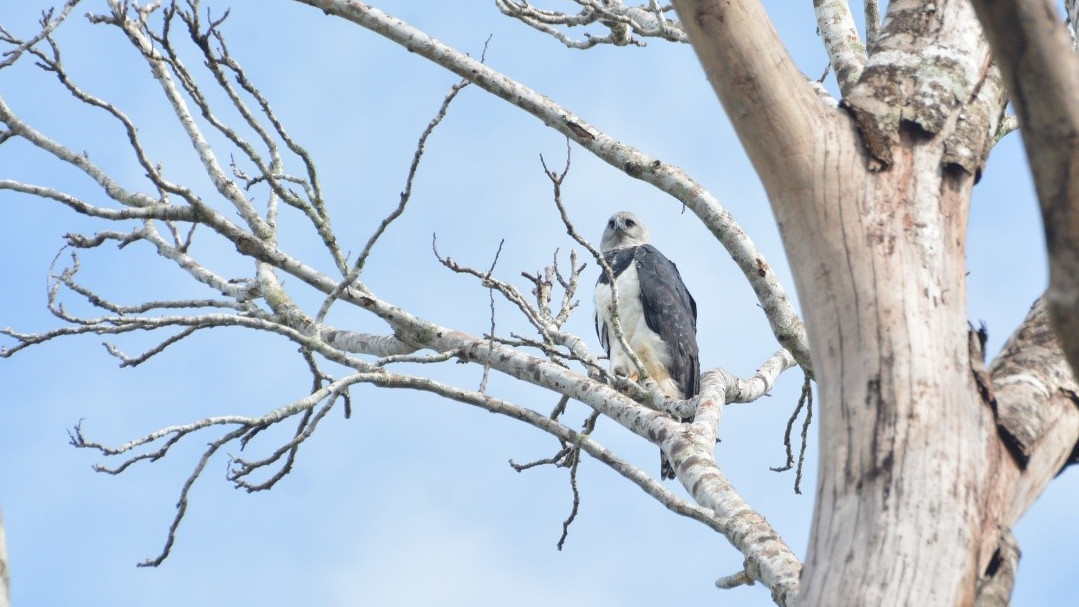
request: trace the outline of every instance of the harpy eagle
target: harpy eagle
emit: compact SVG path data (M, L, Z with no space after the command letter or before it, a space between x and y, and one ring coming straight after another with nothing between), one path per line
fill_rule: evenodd
M600 249L615 278L618 294L618 316L621 333L648 375L668 398L681 400L695 397L700 391L700 370L696 337L696 303L684 284L675 265L651 244L647 229L636 216L628 212L618 212L610 218L603 233ZM612 374L635 378L638 374L633 362L621 346L611 320L612 291L607 274L602 271L595 289L595 315L596 331L610 361ZM669 462L662 458L661 479L674 478L674 472Z

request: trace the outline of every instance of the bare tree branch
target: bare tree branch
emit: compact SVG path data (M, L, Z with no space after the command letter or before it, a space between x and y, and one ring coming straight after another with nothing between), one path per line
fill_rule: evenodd
M55 9L50 9L43 14L40 21L41 29L36 35L27 40L18 40L0 25L0 41L15 45L15 48L3 52L0 56L5 57L0 63L0 70L15 63L22 54L50 36L53 31L65 20L72 10L81 0L67 0L61 9L60 14L55 16Z
M177 10L175 2L165 9L165 25L161 36L146 32L167 51L170 64L186 92L194 99L202 116L219 132L232 142L259 171L259 177L244 179L247 190L256 183L265 182L271 186L272 192L268 205L267 225L272 226L276 220L278 199L303 212L324 242L339 271L345 272L346 262L330 226L314 165L306 151L291 138L275 115L270 105L250 82L241 66L229 56L226 43L218 28L228 16L228 12L204 28L199 17L199 4L197 0L188 0L189 11ZM234 129L225 124L215 115L191 73L185 68L173 46L169 35L171 23L177 15L185 25L191 40L203 53L206 65L213 75L216 82L242 117L245 124L256 133L265 146L270 157L269 163ZM244 91L253 98L283 143L300 158L306 170L307 179L286 175L279 147L268 129L260 123L255 113L231 82L230 74ZM285 184L298 184L304 189L306 199L293 192ZM212 38L220 49L215 53L210 44Z
M577 473L581 459L580 454L581 449L580 445L560 441L562 447L554 456L523 464L518 464L510 460L510 464L518 473L541 465L554 465L568 468L572 500L571 510L563 522L561 535L556 545L558 551L562 549L567 538L570 526L576 518L580 504L580 494L577 481ZM599 416L599 412L593 411L585 420L582 426L581 435L590 435L594 429ZM563 395L549 417L556 422L565 411L569 402L569 398Z
M523 23L553 37L569 48L586 49L605 44L620 46L630 45L645 46L644 38L652 37L677 42L687 41L679 23L665 16L673 10L669 5L661 6L657 0L650 0L646 5L626 6L622 0L571 0L582 9L575 14L537 8L525 0L495 0L496 5L502 13L519 20ZM608 30L606 34L583 33L583 39L575 39L561 29L585 28L595 26Z
M864 16L866 27L865 47L870 50L879 36L881 21L881 17L879 5L879 0L864 0Z
M60 160L81 170L94 181L114 200L127 206L138 207L150 207L160 202L145 194L129 192L123 188L105 171L90 161L87 156L75 153L47 137L18 118L0 95L0 123L5 124L11 134L24 139ZM6 188L11 189L10 179L3 182Z
M1001 68L1019 122L1040 202L1050 266L1050 284L1046 296L1051 316L1072 369L1079 374L1079 167L1079 56L1072 49L1072 41L1065 26L1059 19L1056 4L1050 0L1003 0L995 2L975 0L974 5ZM1075 17L1075 2L1068 6L1068 18Z
M1079 33L1079 0L1064 0L1066 18L1066 22L1072 42L1073 50L1079 51L1079 36L1076 35Z
M752 585L756 582L749 575L747 571L744 570L737 573L717 579L715 582L716 587L720 589L730 589L744 585Z
M801 429L801 441L797 463L794 487L795 494L801 494L801 482L809 429L812 419L812 404L813 396L810 377L806 376L803 386L802 391L795 409L792 413L784 430L784 445L786 453L786 460L784 466L770 467L772 471L783 472L795 466L795 460L791 440L791 435L794 425L803 409L806 413Z
M199 96L193 87L183 85L191 80L179 58L163 55L155 45L153 37L149 33L150 27L147 20L154 6L130 7L134 15L127 14L129 6L113 5L113 14L91 16L91 22L115 25L125 33L131 42L141 53L166 96L176 116L188 137L205 170L220 195L229 201L251 230L259 236L268 236L273 233L269 226L258 214L240 187L229 178L190 109L181 89L191 94L207 119L213 124L217 122L208 111L208 107L199 103Z
M1017 117L1013 114L1009 114L1003 117L994 136L993 144L999 143L1000 140L1007 135L1019 129L1019 123Z
M847 0L814 0L814 10L816 15L818 32L824 44L832 66L835 70L841 92L845 95L849 93L858 80L865 65L866 57L866 48L859 35Z
M99 218L122 221L128 219L156 219L170 221L194 221L195 213L192 208L166 204L144 207L113 209L98 207L87 203L79 198L58 190L43 186L23 183L4 178L0 183L0 190L9 190L49 199L59 202L82 214Z
M769 589L776 604L785 607L793 604L798 591L802 565L762 516L751 508L737 492L716 463L714 457L702 455L712 453L721 414L727 391L738 392L737 388L722 381L722 373L710 372L702 375L702 388L696 418L691 424L693 431L691 438L669 433L663 440L663 447L675 468L678 477L698 503L713 510L724 523L723 534L746 556L745 569L749 578L760 582ZM775 367L766 364L762 369ZM766 385L766 380L757 386Z
M1061 344L1050 323L1047 302L1040 297L1033 305L1025 320L1008 339L999 355L989 368L990 390L988 396L996 410L998 429L1004 442L1000 455L1005 472L1000 483L1003 491L1004 525L1012 527L1065 465L1079 439L1079 385L1064 355Z
M404 188L401 193L398 206L384 219L365 245L353 266L338 286L325 299L315 318L316 322L321 323L342 291L358 279L374 246L392 222L402 215L411 197L413 182L425 150L426 141L445 117L450 105L460 91L471 83L467 80L463 80L453 86L444 98L440 107L419 138L413 158L409 168Z
M160 443L160 448L127 457L116 467L94 466L99 471L117 475L139 461L154 461L166 455L169 449L186 436L212 426L235 426L235 428L212 441L183 485L174 518L169 528L164 546L159 554L142 562L139 566L158 566L168 557L176 538L176 532L187 510L189 492L194 483L201 475L212 456L223 446L244 436L246 440L269 427L298 414L305 414L325 400L325 405L296 437L268 458L252 462L233 459L234 465L229 474L230 480L250 491L269 486L284 474L272 478L261 487L246 483L243 478L255 470L277 462L284 453L291 454L282 469L287 471L291 466L295 447L310 435L315 426L337 399L339 394L353 384L370 379L370 375L356 373L313 392L307 397L273 411L259 418L228 416L208 418L184 425L164 428L116 447L111 447L86 439L79 424L71 431L71 442L75 447L95 450L108 457L124 455L132 450Z

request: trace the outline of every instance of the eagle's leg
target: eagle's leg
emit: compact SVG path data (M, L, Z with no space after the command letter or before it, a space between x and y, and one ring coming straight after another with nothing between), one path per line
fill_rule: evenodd
M628 368L621 364L612 365L611 371L614 376L621 377L625 377L637 384L639 377L638 373L635 369L632 373Z

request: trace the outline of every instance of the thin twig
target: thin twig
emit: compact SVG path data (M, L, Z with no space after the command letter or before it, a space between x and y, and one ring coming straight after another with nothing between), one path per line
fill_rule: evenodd
M806 373L801 393L796 408L788 420L784 433L784 445L786 453L786 461L784 465L770 468L773 472L781 472L789 470L794 466L794 460L791 437L793 426L803 408L806 408L806 415L803 421L800 434L801 442L798 456L794 489L796 494L801 494L801 483L808 439L808 433L812 418L812 393L811 378Z
M805 454L808 442L808 433L812 419L812 410L813 398L811 386L811 379L807 374L804 380L802 394L806 402L806 416L803 423L800 435L801 443L799 452L795 483L795 490L796 494L801 494L801 484L803 471L805 460Z
M580 457L573 457L569 472L569 479L572 495L572 501L571 510L567 517L562 524L562 531L556 546L559 551L561 551L568 537L569 529L578 514L580 505L580 493L577 478L577 473L580 461ZM579 449L573 452L579 454Z
M42 40L50 36L53 31L67 18L71 11L81 0L68 0L60 10L60 14L54 20L55 8L51 7L42 13L42 17L39 22L42 28L36 35L25 41L16 39L0 26L0 41L15 44L16 48L5 51L0 55L6 57L0 63L0 70L15 63L23 53L32 48Z
M177 504L175 515L168 529L165 543L158 555L138 563L138 567L157 567L167 558L176 539L176 533L179 526L186 513L190 490L194 483L201 475L210 459L222 446L243 434L244 428L239 428L210 443L209 447L204 452L193 470L183 484Z
M496 331L494 287L488 287L490 318L490 329L488 335L489 344L494 338ZM479 389L480 393L486 393L488 379L491 367L491 360L490 355L492 348L488 346L488 355L484 363L482 376ZM503 238L500 242L491 265L485 275L485 279L489 280L496 266L502 250L505 241Z
M866 27L866 47L867 51L872 48L879 36L881 21L881 17L879 5L879 0L864 0L864 15Z
M715 586L720 589L730 589L744 585L754 585L755 583L745 570L743 570L734 574L720 578L715 581Z
M458 93L471 83L467 79L453 85L443 100L438 111L421 134L416 147L406 178L405 187L402 191L397 207L381 221L380 225L368 240L352 268L336 288L328 294L315 317L317 322L322 323L331 307L344 291L358 280L375 245L387 229L404 211L411 198L414 179L425 151L426 142L429 137L446 116L449 106L456 97Z

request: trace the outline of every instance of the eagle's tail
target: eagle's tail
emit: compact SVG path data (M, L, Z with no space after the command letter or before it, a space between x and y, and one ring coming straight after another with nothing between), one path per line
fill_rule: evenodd
M666 457L661 453L661 479L664 480L675 479L675 473L672 465Z

